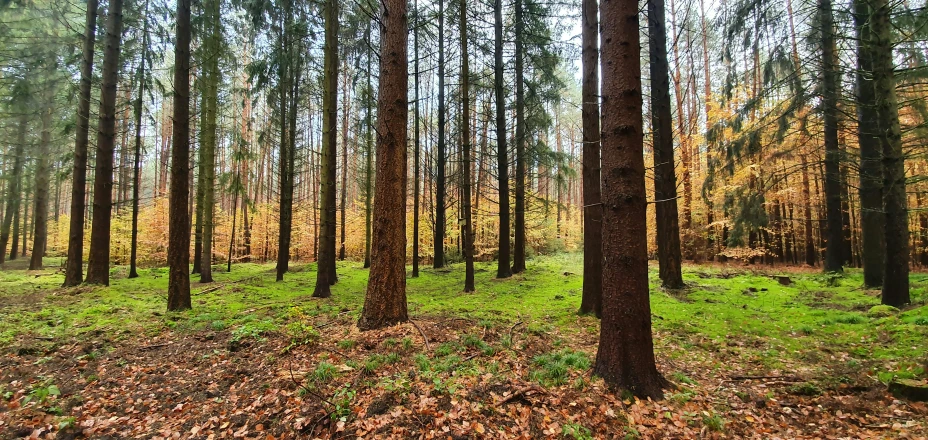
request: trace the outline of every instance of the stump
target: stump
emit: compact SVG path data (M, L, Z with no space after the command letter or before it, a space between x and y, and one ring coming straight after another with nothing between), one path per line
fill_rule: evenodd
M781 285L785 286L789 286L793 283L790 277L785 275L777 275L775 277Z
M913 401L928 402L928 382L908 379L897 379L889 384L889 392L894 396L898 398Z

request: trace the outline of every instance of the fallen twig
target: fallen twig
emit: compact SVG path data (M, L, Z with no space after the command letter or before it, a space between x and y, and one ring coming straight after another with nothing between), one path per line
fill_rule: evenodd
M546 394L545 390L535 385L530 385L525 387L521 388L499 402L494 405L497 407L501 406L515 399L523 396L527 396L528 393L536 392L542 394Z
M427 337L423 331L418 325L415 321L411 320L408 321L413 324L413 325L419 332L423 338L425 344L426 350L426 351L430 351L430 347L429 342Z
M802 382L805 380L795 376L732 376L728 379L733 381L742 380L777 380L785 382Z
M512 336L514 329L518 326L524 323L522 322L524 321L518 321L510 328L509 333L509 340L511 345L513 343Z
M145 346L139 347L140 350L146 350L151 349L164 347L173 344L169 342L170 343L164 343L147 345Z

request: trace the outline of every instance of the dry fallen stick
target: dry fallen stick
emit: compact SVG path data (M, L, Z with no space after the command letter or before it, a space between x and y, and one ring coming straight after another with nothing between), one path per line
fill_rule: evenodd
M545 391L537 386L533 385L529 385L518 390L513 393L499 402L494 405L497 407L501 406L513 400L522 396L526 396L528 393L535 392L542 394L546 393Z
M413 324L413 325L419 332L423 338L426 349L426 351L430 351L430 347L429 342L427 337L423 331L418 325L415 321L411 320L408 321Z
M514 342L512 339L512 334L514 329L518 326L524 323L522 322L524 321L518 321L510 328L509 333L509 337L510 345Z
M803 382L804 380L798 377L794 376L731 376L729 379L734 381L739 380L776 380L786 382Z

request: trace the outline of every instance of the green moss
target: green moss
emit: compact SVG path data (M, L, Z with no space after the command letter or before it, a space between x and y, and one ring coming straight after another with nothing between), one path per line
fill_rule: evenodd
M899 313L901 311L897 308L892 306L886 305L878 305L870 308L867 313L868 316L874 318L879 318L892 316Z

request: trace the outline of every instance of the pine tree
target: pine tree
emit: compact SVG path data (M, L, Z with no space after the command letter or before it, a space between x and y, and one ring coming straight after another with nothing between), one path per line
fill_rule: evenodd
M89 126L92 83L92 76L98 0L88 0L82 46L81 72L78 102L76 136L73 162L72 187L68 249L64 287L78 286L83 280L83 254L84 220L88 148L89 140ZM4 249L0 247L0 255Z
M94 185L93 214L90 247L86 283L93 284L109 285L111 226L113 175L116 128L116 104L119 62L122 31L122 12L123 0L110 0L106 26L106 47L104 53L102 72L103 81L101 94L100 117L97 145Z
M406 0L384 0L381 18L381 47L378 101L377 160L371 267L365 300L358 326L363 330L380 328L408 320L405 284L406 212L405 208L406 194L407 164L406 160L408 109L407 4Z
M638 25L638 3L633 0L609 0L600 5L601 22L615 24L603 27L601 33L603 117L602 121L603 205L603 256L609 263L603 266L603 306L599 347L593 372L611 385L629 391L639 397L661 398L667 383L657 370L654 358L648 285L645 176L643 159L642 102L640 71L640 49Z

